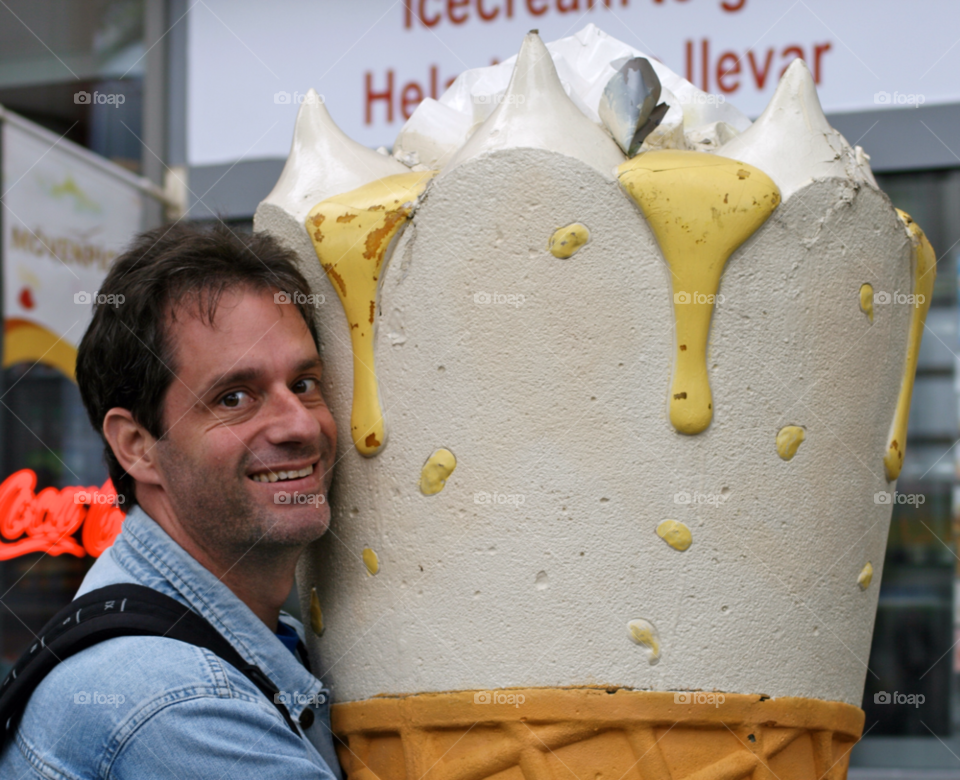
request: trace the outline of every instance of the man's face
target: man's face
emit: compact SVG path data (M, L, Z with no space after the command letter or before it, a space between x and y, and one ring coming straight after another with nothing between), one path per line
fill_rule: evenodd
M163 419L167 433L156 446L164 490L180 523L199 545L212 552L236 554L302 545L320 537L329 525L330 511L326 501L336 449L336 425L320 391L321 368L319 355L302 317L293 305L274 303L274 292L239 289L222 293L213 325L202 322L191 305L180 307L175 320L168 320L177 375L165 395ZM287 479L266 481L271 472ZM290 503L282 503L282 492L291 495Z

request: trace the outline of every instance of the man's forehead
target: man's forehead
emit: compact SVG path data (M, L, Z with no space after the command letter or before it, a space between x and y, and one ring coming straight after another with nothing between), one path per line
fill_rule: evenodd
M165 323L169 333L185 332L191 329L201 332L205 329L221 332L249 322L255 318L264 319L273 322L285 315L285 308L274 301L275 290L255 288L245 284L226 287L214 287L186 291L167 305Z
M226 373L242 373L250 379L280 359L295 365L300 370L320 362L314 341L301 315L293 305L276 303L271 290L227 289L222 291L215 303L205 296L195 295L182 299L168 310L167 331L174 365L179 376L190 375L192 379L205 386Z

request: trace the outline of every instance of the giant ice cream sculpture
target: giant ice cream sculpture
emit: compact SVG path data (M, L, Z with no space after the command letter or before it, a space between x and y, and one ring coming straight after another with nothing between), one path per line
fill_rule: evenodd
M754 123L654 62L662 103L637 155L627 156L646 108L629 99L632 49L591 27L548 48L531 32L515 61L462 74L441 101L424 101L402 131L391 156L364 148L340 132L319 100L301 106L290 156L278 185L257 211L256 225L292 246L323 305L317 308L325 365L324 392L342 431L330 531L306 558L299 579L320 669L335 691L334 728L350 780L525 778L842 778L863 724L861 701L891 508L874 495L891 489L900 469L917 354L936 263L923 233L878 190L864 154L827 125L806 65L790 65L766 111ZM925 296L922 305L872 305L887 290Z

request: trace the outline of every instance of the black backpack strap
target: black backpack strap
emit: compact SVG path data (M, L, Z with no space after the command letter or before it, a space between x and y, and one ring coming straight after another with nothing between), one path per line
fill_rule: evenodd
M241 672L275 705L290 728L300 737L300 732L278 695L280 691L260 668L247 662L227 640L205 619L180 602L151 588L132 584L117 584L94 590L78 598L59 612L44 626L37 640L21 657L0 685L0 738L11 736L33 691L56 665L67 658L102 641L123 636L154 636L170 638L206 649Z
M312 674L308 650L305 644L302 640L298 640L297 647L297 657L306 670Z

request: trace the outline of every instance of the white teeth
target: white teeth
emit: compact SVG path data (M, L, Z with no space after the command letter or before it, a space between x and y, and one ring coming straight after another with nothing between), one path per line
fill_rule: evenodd
M813 78L804 62L798 59L789 66L768 106L752 126L717 150L717 154L754 165L769 175L779 187L784 201L793 193L815 180L827 178L849 179L856 183L877 187L864 153L851 148L845 139L830 126L821 108Z
M305 477L313 473L315 467L311 464L298 471L285 471L261 473L252 475L252 480L263 483L268 483Z

